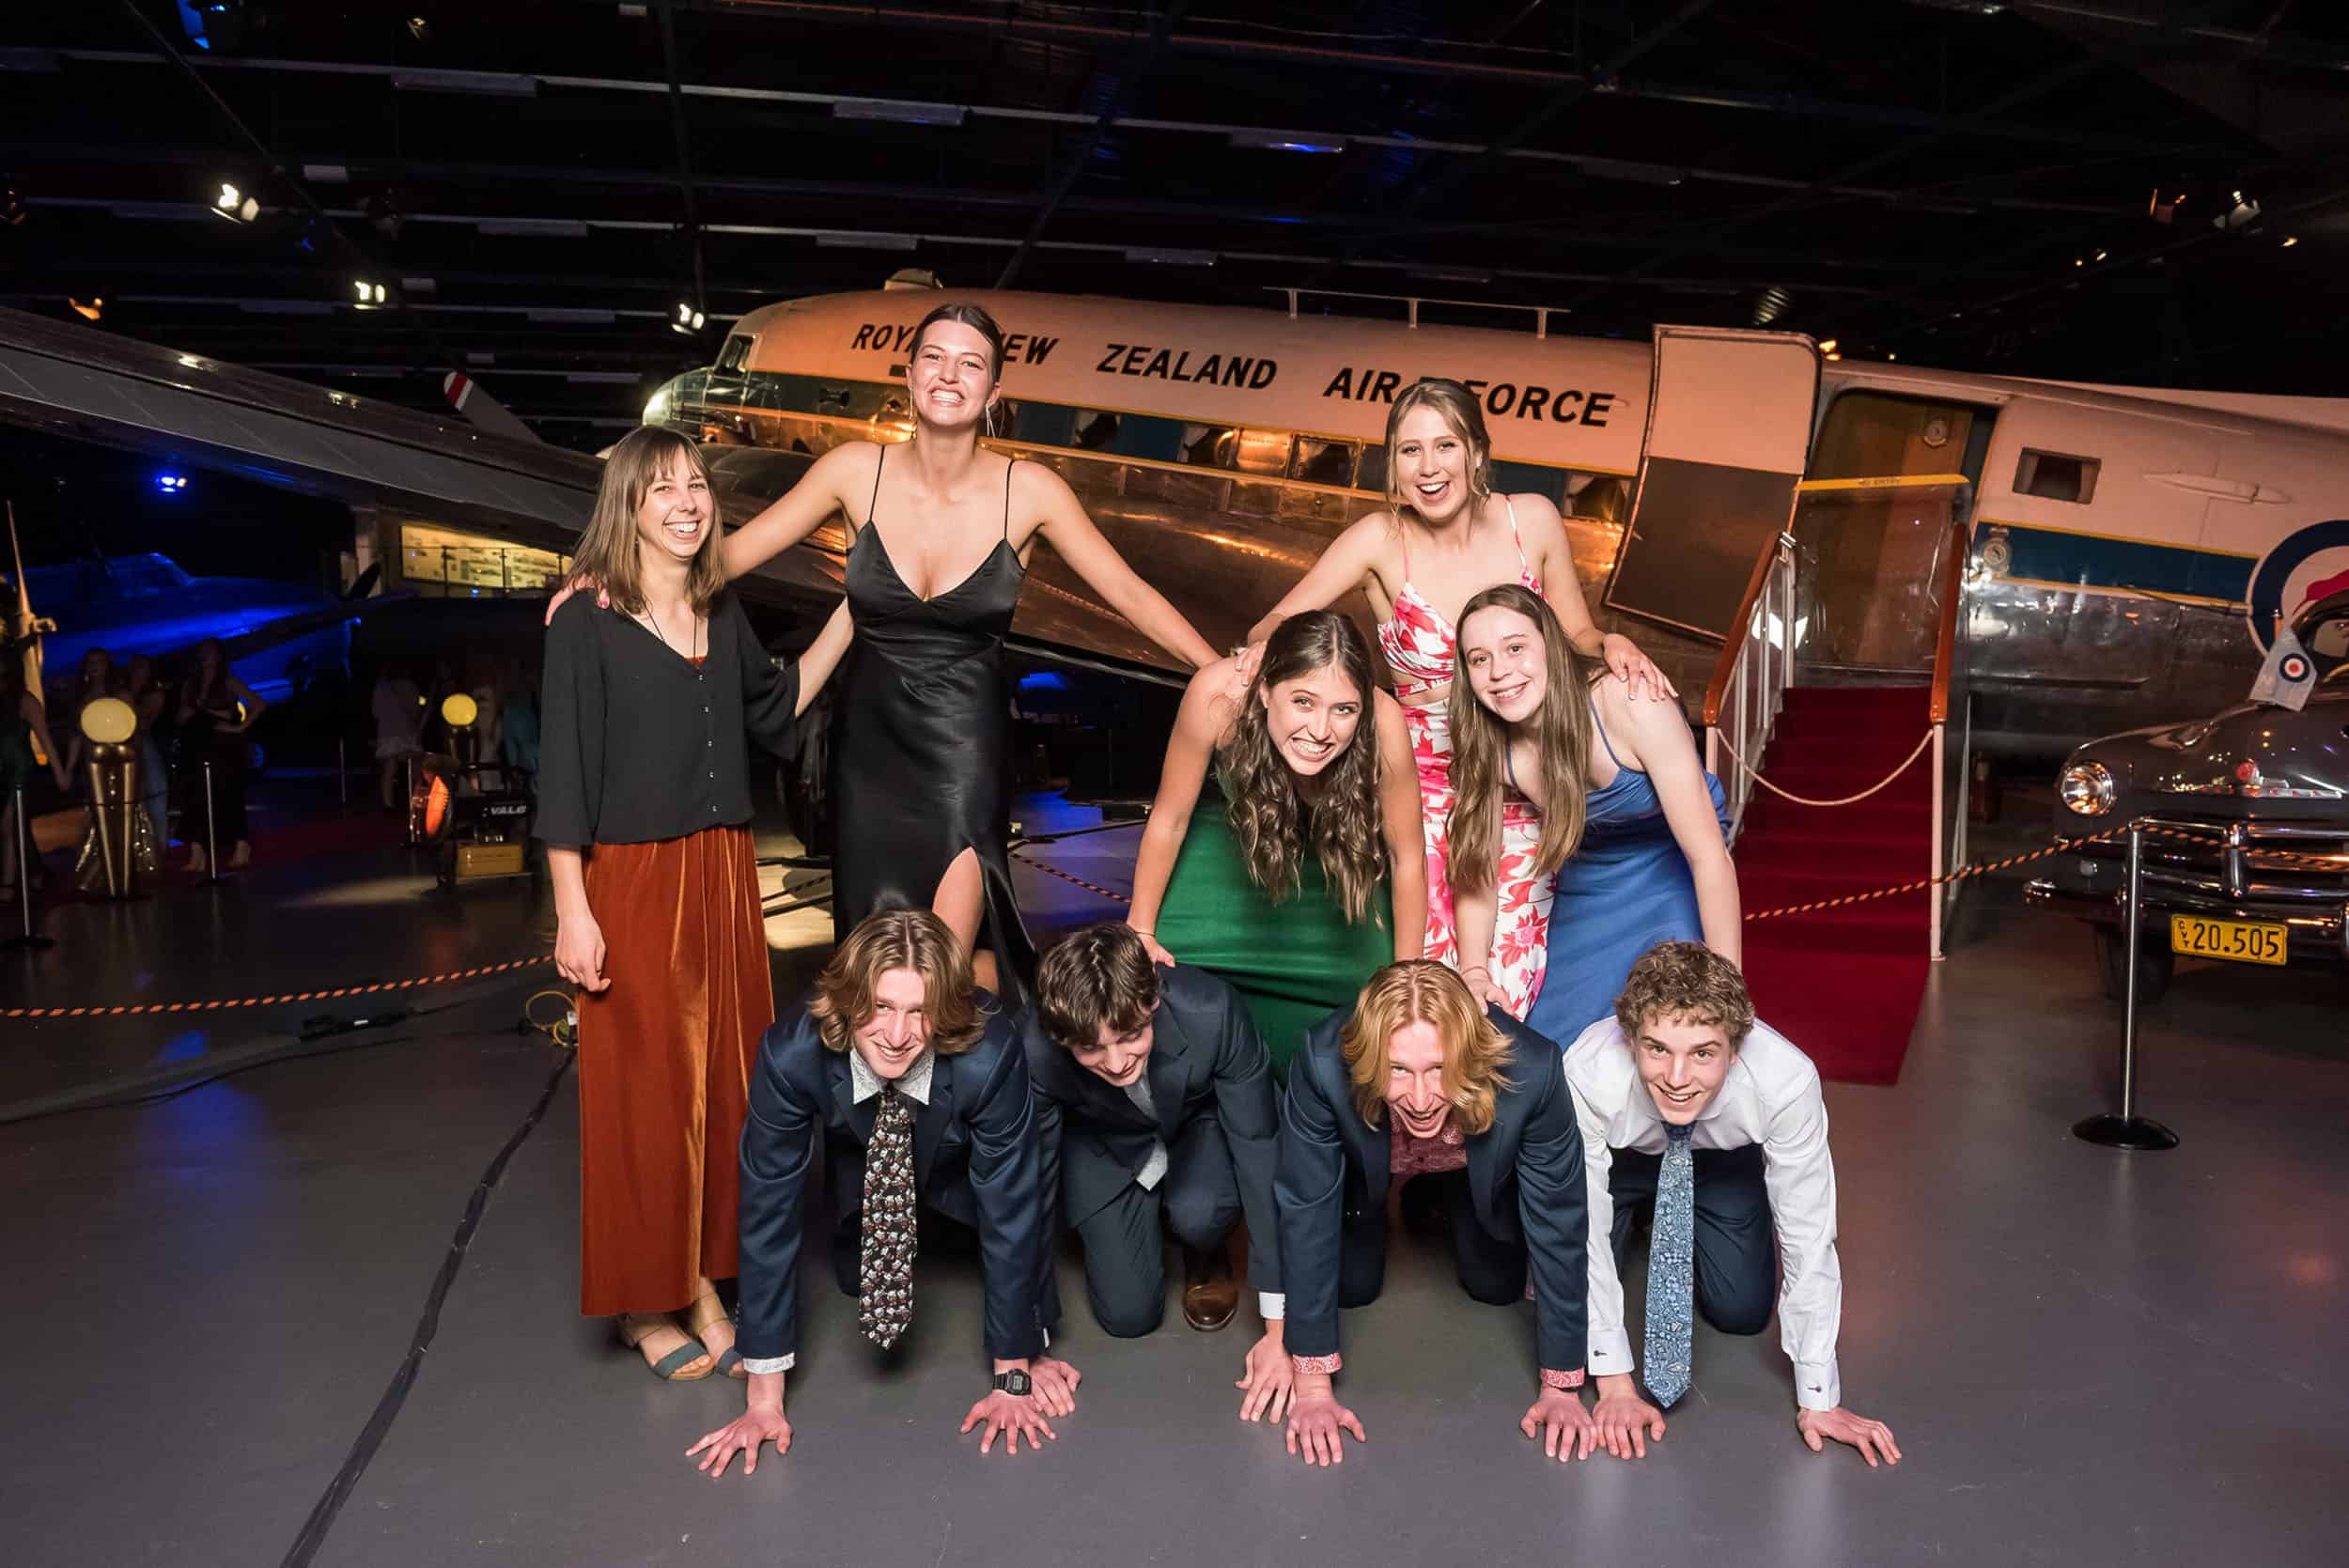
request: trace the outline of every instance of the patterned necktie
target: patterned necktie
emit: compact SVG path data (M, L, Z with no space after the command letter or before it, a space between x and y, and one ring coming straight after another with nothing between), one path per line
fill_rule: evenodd
M884 1086L866 1154L862 1218L860 1324L864 1334L883 1350L892 1347L909 1326L911 1311L911 1267L915 1249L916 1198L912 1163L912 1110L894 1082Z
M1668 1146L1660 1160L1653 1219L1644 1339L1646 1388L1667 1410L1684 1395L1691 1382L1693 1298L1693 1190L1692 1126L1667 1126Z

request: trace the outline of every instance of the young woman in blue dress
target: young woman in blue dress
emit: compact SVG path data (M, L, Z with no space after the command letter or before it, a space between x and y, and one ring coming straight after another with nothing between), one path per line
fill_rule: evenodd
M1508 999L1493 980L1496 913L1504 868L1499 824L1505 791L1524 796L1542 813L1543 833L1524 876L1556 877L1546 932L1506 931L1503 941L1542 941L1547 969L1524 1021L1563 1047L1610 1011L1635 960L1659 940L1699 940L1735 963L1740 957L1740 905L1719 784L1703 768L1678 705L1643 697L1573 647L1546 600L1519 586L1504 583L1470 598L1458 623L1458 669L1449 702L1455 751L1451 865L1463 974L1504 1006Z

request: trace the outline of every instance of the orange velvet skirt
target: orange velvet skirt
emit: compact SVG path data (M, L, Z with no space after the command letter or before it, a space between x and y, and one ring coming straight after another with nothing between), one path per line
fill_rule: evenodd
M677 1311L692 1299L696 1278L727 1279L738 1274L739 1144L747 1111L749 1077L761 1035L774 1016L751 831L721 826L677 840L594 846L583 859L585 895L606 942L607 990L580 997L578 1091L581 1123L581 1311L590 1315Z

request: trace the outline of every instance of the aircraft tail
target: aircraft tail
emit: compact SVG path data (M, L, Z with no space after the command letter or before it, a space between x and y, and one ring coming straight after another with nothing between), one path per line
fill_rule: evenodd
M536 442L540 440L530 427L463 373L452 370L443 377L443 393L450 404L473 423L492 433L516 439Z

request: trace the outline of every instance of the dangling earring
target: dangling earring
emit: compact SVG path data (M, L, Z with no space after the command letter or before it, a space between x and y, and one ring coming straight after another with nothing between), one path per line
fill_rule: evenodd
M998 439L998 414L999 403L991 402L985 407L985 421L986 434L989 440Z

